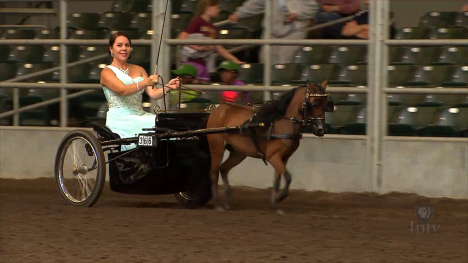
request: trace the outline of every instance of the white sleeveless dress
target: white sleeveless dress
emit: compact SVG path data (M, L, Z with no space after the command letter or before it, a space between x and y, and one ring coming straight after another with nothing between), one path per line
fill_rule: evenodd
M107 113L106 126L113 132L118 134L122 138L136 137L138 133L143 133L143 128L151 128L156 126L156 115L144 111L142 107L142 98L144 89L134 94L127 96L120 95L114 92L110 89L108 87L102 86L105 96L107 100L109 109ZM130 85L144 80L144 78L140 77L132 79L131 77L112 65L106 66L111 69L116 75L118 79L122 81L126 85ZM123 145L121 149L123 151L129 150L135 148L137 144L132 144L130 145Z

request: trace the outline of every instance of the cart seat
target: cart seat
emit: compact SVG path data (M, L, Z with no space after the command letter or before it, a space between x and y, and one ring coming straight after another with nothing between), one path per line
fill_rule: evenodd
M108 127L101 123L97 122L91 122L92 127L94 131L98 134L98 136L105 140L111 140L120 139L120 136L117 134L112 132Z

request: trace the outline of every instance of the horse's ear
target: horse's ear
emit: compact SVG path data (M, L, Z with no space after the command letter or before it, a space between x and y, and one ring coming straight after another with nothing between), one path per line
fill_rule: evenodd
M328 81L327 79L325 80L321 83L322 88L323 86L324 92L326 90Z

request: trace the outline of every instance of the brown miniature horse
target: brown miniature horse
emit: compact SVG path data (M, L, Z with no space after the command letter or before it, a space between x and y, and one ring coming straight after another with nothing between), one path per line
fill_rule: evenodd
M320 84L308 84L290 90L279 98L263 105L257 110L247 106L234 104L221 104L210 114L207 124L207 128L212 128L232 126L244 126L240 133L227 133L207 134L211 155L211 168L210 172L213 201L216 209L220 211L224 210L219 201L217 186L220 171L224 186L224 208L229 209L230 205L231 188L228 182L228 174L231 169L243 161L246 157L261 158L271 164L275 170L275 177L271 200L272 204L276 208L276 203L281 201L288 196L291 176L285 167L288 160L299 146L303 127L312 125L313 134L322 137L325 132L325 112L329 103L327 99L328 95L325 93L327 81ZM278 192L282 174L285 178L286 184L283 192ZM227 160L221 164L225 149L229 150L230 154ZM258 127L257 123L264 123L265 127Z

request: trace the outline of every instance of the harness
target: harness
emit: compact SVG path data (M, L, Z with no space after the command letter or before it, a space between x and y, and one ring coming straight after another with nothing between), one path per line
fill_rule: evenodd
M302 128L306 127L310 125L316 120L324 120L324 112L318 116L314 117L309 117L308 114L309 111L313 112L314 102L310 103L309 98L314 97L323 97L327 98L329 94L321 94L317 93L311 94L311 89L309 85L307 85L306 93L302 107L302 112L303 114L302 119L298 119L295 117L291 117L279 116L279 118L289 120L293 125L297 124L301 124ZM252 122L258 111L255 107L250 108L250 107L242 105L237 106L247 107L251 110L256 112L253 117L243 123L241 126L242 127L240 132L249 134L256 148L257 152L257 156L262 159L266 166L267 164L265 155L258 145L258 138L260 135L257 134L256 129L258 126L256 122ZM268 126L268 131L266 136L262 136L260 137L265 137L267 141L274 139L285 139L298 140L302 138L302 130L296 134L273 134L273 131L275 122L264 125ZM324 89L320 86L319 86L322 90ZM229 103L230 105L234 104Z

